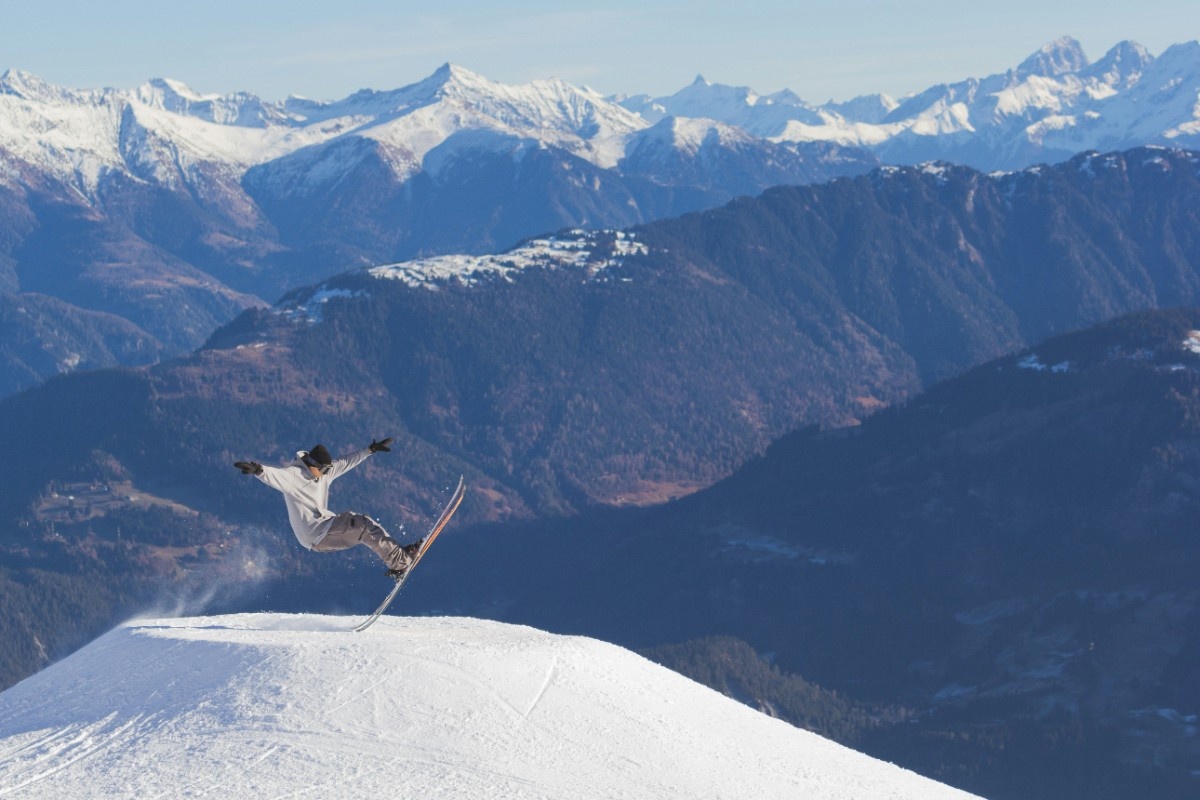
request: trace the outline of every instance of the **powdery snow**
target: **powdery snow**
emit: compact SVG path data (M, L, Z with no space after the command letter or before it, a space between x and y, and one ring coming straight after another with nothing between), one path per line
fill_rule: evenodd
M805 798L811 800L963 798L967 795L769 718L618 647L585 638L556 636L528 628L461 618L383 619L366 634L350 634L351 618L252 614L139 621L119 627L70 657L0 694L0 798L280 797L586 798Z

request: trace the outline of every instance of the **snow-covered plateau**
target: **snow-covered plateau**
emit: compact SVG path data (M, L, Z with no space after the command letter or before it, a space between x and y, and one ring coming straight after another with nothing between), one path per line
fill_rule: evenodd
M585 798L805 798L811 800L966 798L966 794L777 721L611 644L499 623L460 618L384 618L365 634L350 633L354 619L310 615L245 614L141 621L124 624L71 656L0 694L0 798L302 797Z

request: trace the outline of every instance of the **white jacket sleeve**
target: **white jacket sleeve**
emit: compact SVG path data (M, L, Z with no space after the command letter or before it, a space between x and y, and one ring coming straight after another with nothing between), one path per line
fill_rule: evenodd
M327 480L332 481L356 467L373 454L368 446L362 449L346 455L334 460L329 471L325 476Z
M289 487L291 483L287 471L279 468L262 465L262 472L254 476L267 485L279 491L286 491Z

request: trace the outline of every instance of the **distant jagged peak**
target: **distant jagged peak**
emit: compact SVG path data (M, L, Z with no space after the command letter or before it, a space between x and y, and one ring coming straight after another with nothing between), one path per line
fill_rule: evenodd
M1105 55L1086 70L1087 74L1117 89L1123 89L1137 82L1146 68L1156 59L1144 46L1129 39L1119 43L1110 49Z
M809 125L821 125L826 121L818 109L802 100L792 92L785 90L769 95L761 95L749 87L712 83L699 74L693 83L671 96L657 99L667 114L681 117L713 119L743 128L750 133L763 138L779 136L787 130L788 123L794 121Z
M496 84L481 75L461 66L449 62L445 62L429 76L414 86L425 88L433 91L442 90L463 90L492 92Z
M830 101L821 107L826 110L855 121L876 124L882 123L888 115L899 107L900 103L888 94L878 93L859 96L843 102Z
M604 103L608 102L598 93L586 87L580 87L558 78L539 79L520 84L507 84L495 81L462 66L446 62L428 77L408 88L417 93L424 92L436 97L455 97L471 99L490 98L518 102L531 100L536 97L548 95L580 97Z
M1111 62L1129 66L1142 67L1154 61L1155 57L1146 47L1133 40L1125 40L1113 46L1095 66Z
M46 102L76 96L78 92L57 86L30 72L14 68L9 68L0 77L0 94L13 95L29 101Z
M211 101L221 99L221 95L213 93L207 94L202 94L194 90L182 81L161 77L151 79L136 90L137 95L144 97L158 97L176 99L192 102Z
M1090 63L1079 42L1071 36L1065 36L1045 45L1020 64L1016 70L1019 75L1034 75L1050 77L1076 73L1088 67Z
M173 113L193 117L220 124L258 127L275 122L285 121L286 116L280 105L265 102L254 94L243 92L222 95L218 93L201 93L179 80L168 78L154 78L141 85L131 93L133 98L141 104Z
M333 109L359 114L397 118L421 108L441 106L466 110L479 122L488 118L502 128L538 135L539 131L569 130L588 139L602 130L619 135L646 127L646 123L634 113L605 98L593 90L576 86L558 78L540 79L521 84L507 84L494 81L456 64L445 63L426 78L403 88L387 92L361 91L341 102L325 107L326 116Z
M1178 43L1170 46L1157 57L1156 64L1171 69L1181 69L1187 71L1195 71L1197 63L1200 59L1200 40L1191 40L1186 42Z
M669 99L673 104L686 103L690 101L701 101L710 103L715 100L723 102L748 106L754 106L758 104L760 97L753 89L745 86L733 86L711 82L699 73L691 84L672 95Z

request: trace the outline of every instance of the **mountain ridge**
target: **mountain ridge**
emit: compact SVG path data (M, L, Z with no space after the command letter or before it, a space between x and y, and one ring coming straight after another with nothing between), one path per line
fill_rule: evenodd
M763 97L748 87L723 86L700 79L674 95L659 98L618 96L613 98L650 119L672 114L706 116L742 127L756 135L779 141L826 141L865 148L891 164L913 164L930 160L952 161L983 170L1012 170L1066 159L1083 150L1118 150L1140 145L1195 146L1200 127L1194 106L1200 89L1200 46L1195 42L1172 45L1156 58L1135 41L1120 42L1093 64L1075 38L1064 37L1044 46L1007 72L932 86L898 99L882 96L866 96L841 103L810 104L785 91ZM1164 109L1147 119L1145 108Z

